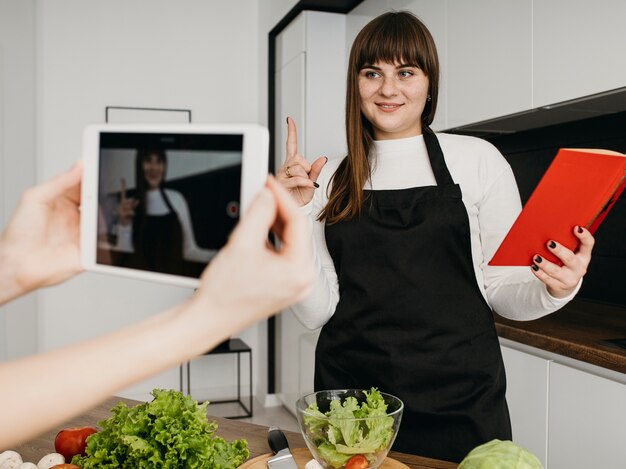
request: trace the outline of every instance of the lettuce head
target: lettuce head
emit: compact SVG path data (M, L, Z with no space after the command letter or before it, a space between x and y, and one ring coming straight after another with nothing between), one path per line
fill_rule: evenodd
M458 469L543 469L541 462L532 453L508 440L504 441L495 439L473 449L463 460L458 467Z
M87 438L86 456L74 456L72 463L84 469L99 468L177 468L192 469L201 468L224 469L235 469L249 457L246 440L226 441L222 438L214 435L218 425L214 422L209 422L206 415L208 403L199 404L190 397L176 391L154 389L152 393L154 400L130 408L122 401L114 407L110 418L99 423L101 430Z

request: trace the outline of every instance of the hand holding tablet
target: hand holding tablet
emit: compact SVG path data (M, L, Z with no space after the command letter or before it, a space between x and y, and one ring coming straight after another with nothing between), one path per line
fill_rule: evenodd
M239 218L254 196L263 186L267 173L268 151L268 134L266 129L257 125L179 125L98 125L87 127L84 136L84 156L85 168L82 187L81 220L81 260L87 270L111 273L193 287L197 286L199 274L224 244Z

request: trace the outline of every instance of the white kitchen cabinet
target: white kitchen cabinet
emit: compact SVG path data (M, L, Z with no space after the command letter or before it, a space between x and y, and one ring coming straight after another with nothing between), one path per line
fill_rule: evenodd
M387 9L410 10L422 19L431 31L439 51L441 64L441 82L438 118L433 127L437 129L463 126L626 86L626 29L623 22L626 17L626 3L622 0L600 0L596 2L573 2L566 0L390 0L386 3ZM366 0L362 5L381 4L378 0Z
M606 469L623 469L626 465L625 423L626 419L626 384L615 381L557 363L551 363L549 384L550 390L549 400L548 465L549 469L599 468Z
M533 103L535 108L621 87L626 86L626 2L622 0L599 0L592 2L573 2L569 0L540 0L533 3Z
M504 361L507 379L507 389L506 396L509 408L512 426L513 441L536 455L545 467L547 458L548 390L549 360L516 350L502 345L501 349Z
M344 156L346 151L344 117L346 60L345 47L345 15L319 12L304 11L276 37L276 48L275 157L275 169L281 168L286 156L285 144L287 136L286 117L291 117L296 121L299 151L311 162L320 156L331 158ZM290 311L283 311L278 321L277 342L279 397L288 409L295 413L295 402L300 395L313 391L314 353L318 332L312 332L302 326Z
M532 108L532 0L447 0L447 57L446 61L448 128L478 122Z
M446 2L427 0L390 0L390 8L394 8L400 10L407 10L411 11L426 25L434 39L438 54L440 69L439 90L437 108L434 120L430 127L436 131L448 128L448 96L447 49L446 26Z
M305 154L307 132L305 130L305 88L306 56L305 52L300 52L276 74L277 96L275 132L276 136L275 145L275 167L277 171L286 159L286 152L287 126L286 120L290 116L296 123L298 144L301 152Z
M345 15L321 12L304 11L286 28L276 37L276 136L276 148L275 163L277 169L285 160L285 143L287 134L286 121L287 116L293 117L297 124L299 150L310 162L321 156L332 158L344 156L346 151L344 115L345 101L346 64L345 41Z
M509 340L500 338L501 347L507 374L507 398L511 415L514 442L530 450L539 458L546 469L582 469L595 468L610 469L625 468L626 454L624 423L626 419L626 375Z

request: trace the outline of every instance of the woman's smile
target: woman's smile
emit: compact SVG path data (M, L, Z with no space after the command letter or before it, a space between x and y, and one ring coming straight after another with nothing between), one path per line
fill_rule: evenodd
M403 104L391 103L382 102L380 103L376 103L377 106L384 112L393 112L399 109Z

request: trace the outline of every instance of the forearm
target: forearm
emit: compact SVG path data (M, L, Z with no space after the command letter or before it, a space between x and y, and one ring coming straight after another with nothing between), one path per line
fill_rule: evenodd
M330 319L336 308L339 298L339 289L337 275L331 258L326 247L324 233L324 224L316 221L310 221L310 228L312 232L313 253L315 264L315 276L311 292L305 299L289 308L301 323L309 329L313 330L322 326Z
M149 376L202 353L229 336L236 324L222 326L217 318L225 317L206 307L202 314L193 311L197 306L190 301L176 308L117 332L89 341L70 346L41 355L22 359L0 366L0 414L2 418L0 429L0 447L7 447L36 435L61 423L70 417L81 413L122 389ZM197 321L184 320L187 314L196 314Z
M35 287L27 282L24 278L20 278L20 269L18 259L12 258L10 254L5 248L4 243L0 237L0 305L4 304L12 300L33 290Z
M314 281L310 295L298 303L291 306L289 309L304 326L311 330L322 327L330 318L334 312L338 301L338 287L330 284L323 271L318 270Z
M514 320L523 321L534 320L554 312L566 305L576 294L580 288L582 282L580 282L575 290L565 298L555 298L549 294L545 285L531 274L529 267L510 267L508 268L495 268L504 271L499 276L498 280L492 280L490 285L486 290L489 303L494 310L501 316Z

